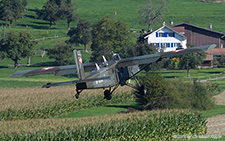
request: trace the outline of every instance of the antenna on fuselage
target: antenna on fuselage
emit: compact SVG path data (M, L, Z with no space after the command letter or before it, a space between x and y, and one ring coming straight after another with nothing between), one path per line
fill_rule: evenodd
M100 68L97 63L95 63L96 69L99 70Z
M102 55L105 66L109 66L108 65L106 58L103 56Z

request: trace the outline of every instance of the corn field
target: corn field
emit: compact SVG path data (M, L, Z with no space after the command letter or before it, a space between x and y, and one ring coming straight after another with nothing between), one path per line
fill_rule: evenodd
M0 100L2 101L0 109L0 140L173 140L175 135L187 135L185 136L202 135L206 133L206 120L200 113L187 110L170 110L142 111L129 113L79 118L58 118L58 116L88 108L111 104L126 103L135 101L134 95L130 94L130 89L118 89L117 93L114 94L112 100L108 101L103 99L102 90L87 91L82 94L79 100L72 99L74 88L68 87L60 87L55 89L40 89L36 88L20 89L1 89L0 96Z
M134 99L134 95L124 93L122 94L116 94L114 95L112 100L110 101L105 100L102 95L95 95L91 97L87 97L82 99L64 102L65 103L57 103L54 105L37 109L32 109L27 108L16 110L9 109L0 112L0 120L11 120L24 119L43 118L50 118L59 116L72 112L78 111L84 109L100 106L110 104L115 104L131 102L135 101Z
M70 119L42 119L42 121L28 121L27 122L18 120L16 121L12 121L11 125L16 129L10 132L2 131L1 132L0 140L172 140L175 135L180 136L178 135L192 136L201 135L205 134L206 130L206 121L200 113L187 110L165 110L163 111L139 112L106 116L92 117L88 118ZM3 121L5 123L1 122L1 126L5 127L8 121ZM41 128L45 122L48 124L48 128ZM17 122L23 122L22 129L20 128L21 124ZM34 128L27 130L26 126Z

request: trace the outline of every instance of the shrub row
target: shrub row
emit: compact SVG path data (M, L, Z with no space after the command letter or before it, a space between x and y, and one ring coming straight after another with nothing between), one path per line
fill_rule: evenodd
M168 110L166 111L162 111L142 112L132 113L132 115L122 119L113 119L109 122L103 123L95 123L86 125L79 127L59 128L52 131L37 131L26 133L26 132L18 134L14 133L10 134L3 134L0 136L0 140L168 140L175 139L173 138L181 135L185 137L192 136L196 136L205 134L206 130L206 121L204 117L200 113L184 110ZM126 114L123 115L126 116Z
M124 93L124 94L114 94L112 100L108 101L102 98L104 97L100 96L97 96L89 97L85 99L79 100L74 100L74 101L69 103L65 103L53 106L54 107L49 107L41 109L29 110L30 109L20 110L16 111L9 109L6 111L1 111L0 114L0 120L7 120L24 119L43 118L47 118L59 116L70 112L77 111L83 109L100 106L108 104L115 104L131 102L135 101L133 95Z
M218 85L207 83L203 83L195 81L193 82L186 82L182 80L166 80L164 79L160 76L156 74L152 73L153 74L149 74L143 79L142 80L142 84L145 84L147 87L147 92L144 96L138 91L134 91L135 97L136 95L136 101L142 105L144 109L154 109L175 108L188 108L200 110L204 110L213 108L215 104L213 98L213 96L218 87Z

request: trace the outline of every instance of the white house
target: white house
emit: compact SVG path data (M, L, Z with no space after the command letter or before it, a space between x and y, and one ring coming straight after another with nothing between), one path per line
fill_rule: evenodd
M187 45L187 38L181 34L177 32L169 27L165 25L155 31L145 35L144 38L146 39L148 44L151 44L155 46L159 47L159 49L163 49L165 53L166 52L171 51L175 51L178 47L182 46L183 49L187 48L186 43Z

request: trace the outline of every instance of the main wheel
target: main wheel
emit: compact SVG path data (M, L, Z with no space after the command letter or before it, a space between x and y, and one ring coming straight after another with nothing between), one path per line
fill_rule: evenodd
M109 90L105 90L104 93L105 98L104 96L104 98L108 100L111 100L112 96Z
M75 94L76 99L79 99L79 94L77 94L79 93Z
M146 95L147 91L147 86L146 85L142 85L140 88L140 92L142 95Z

